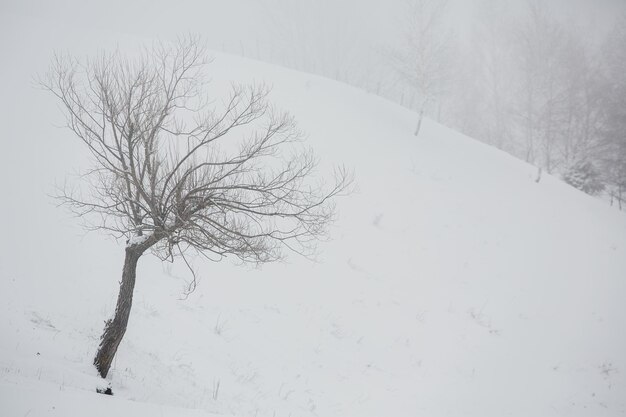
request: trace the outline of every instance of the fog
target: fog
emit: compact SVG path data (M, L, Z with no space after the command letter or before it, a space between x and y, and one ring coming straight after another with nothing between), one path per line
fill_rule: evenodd
M184 415L313 416L518 415L614 415L625 411L625 369L626 167L626 0L107 0L0 0L0 185L2 189L0 263L0 415ZM144 252L129 335L121 345L107 380L97 377L92 358L113 308L119 282L132 278L124 297L132 296L138 259ZM302 222L282 229L300 244L320 238L320 255L315 264L298 255L314 253L286 244L284 263L252 268L283 257L275 247L256 245L258 237L281 240L285 233L270 230L289 216ZM113 388L121 402L106 402L92 391ZM119 51L108 56L118 66L98 66L97 53ZM93 203L73 197L75 188L102 199ZM312 209L332 199L332 209L311 217ZM319 161L319 177L299 181ZM313 199L299 199L327 186L332 190ZM257 230L258 216L268 217L268 229ZM123 253L132 253L131 266L122 268ZM158 57L141 68L132 61ZM280 155L272 147L293 146ZM195 248L189 262L182 251Z
M182 0L175 2L160 0L116 0L105 2L84 2L73 0L49 1L32 1L4 0L0 6L3 13L28 15L80 30L102 30L145 37L173 38L182 33L191 32L205 35L210 48L293 66L304 66L312 72L322 72L381 61L380 51L402 41L401 34L409 0L368 1L342 0L291 1L287 0L233 0L228 2L209 0ZM617 16L626 9L626 3L620 0L553 0L541 2L563 21L576 21L590 36L602 36ZM524 8L525 0L449 0L447 4L446 23L462 36L468 36L482 10L492 5L518 15Z
M623 171L623 142L607 131L619 132L622 121L612 110L620 100L619 95L611 86L622 82L621 57L626 39L620 31L626 11L626 2L619 0L505 0L442 0L342 1L236 0L227 2L186 0L176 2L139 0L102 2L56 1L25 2L10 0L1 4L6 38L18 36L20 28L11 28L12 16L28 16L56 35L55 50L80 42L85 51L108 44L121 35L134 39L173 39L187 33L200 34L210 49L268 62L338 80L391 100L484 142L497 147L546 171L563 177L579 175L583 164L587 175L599 177L592 193L622 202L624 176L613 173ZM5 39L14 48L20 48L19 39ZM57 31L65 34L64 40L59 40ZM93 45L95 39L103 42Z
M279 64L341 80L359 86L372 88L382 78L390 83L392 69L389 65L386 51L404 42L403 37L410 0L369 1L347 0L292 1L288 0L233 0L228 2L209 0L184 0L173 2L162 0L116 0L105 2L84 2L73 0L49 1L34 1L4 0L0 6L0 10L9 20L11 14L32 16L75 31L120 33L137 37L171 39L183 33L196 33L205 36L208 46L212 49ZM540 3L563 23L577 25L587 39L604 37L618 15L626 10L626 2L619 0L553 0ZM453 32L460 42L467 42L488 9L496 9L513 19L521 17L528 2L524 0L459 0L437 1L429 0L425 4L447 3L442 26Z

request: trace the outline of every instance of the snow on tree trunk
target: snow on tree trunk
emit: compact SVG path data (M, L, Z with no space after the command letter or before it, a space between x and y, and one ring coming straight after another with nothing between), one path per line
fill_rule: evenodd
M113 320L106 321L104 332L101 338L100 344L94 360L94 364L102 377L106 378L117 350L126 330L131 310L136 277L136 269L138 261L143 251L135 246L126 247L126 252L121 284Z

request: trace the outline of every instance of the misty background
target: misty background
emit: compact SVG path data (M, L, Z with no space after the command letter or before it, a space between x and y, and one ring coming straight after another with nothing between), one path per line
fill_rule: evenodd
M26 2L11 0L1 2L3 26L10 27L14 15L25 15L38 20L49 31L70 27L68 43L83 43L87 50L101 33L123 34L133 38L174 39L182 33L195 33L203 36L211 49L277 64L341 81L393 101L537 166L537 180L544 171L556 175L587 193L597 195L622 208L626 192L626 159L624 101L626 62L626 2L619 0L440 0L342 1L238 0L226 2L187 0L175 2L142 0L97 2L59 1ZM5 32L14 36L20 29ZM19 45L19 40L4 40Z
M301 0L53 1L0 0L0 124L2 128L0 278L0 415L201 415L316 416L515 415L619 415L626 412L626 305L626 216L626 150L626 0L473 0L305 1ZM181 301L192 277L184 262L164 263L154 256L142 260L132 319L111 378L117 399L99 399L92 360L106 318L115 310L124 240L89 232L51 197L58 186L90 166L89 152L64 126L63 109L37 83L58 50L82 60L117 47L131 56L157 39L168 41L189 33L198 34L217 55L208 67L209 93L236 82L273 84L271 103L293 114L324 167L344 164L355 172L359 190L337 203L339 218L317 264L296 256L261 268L234 268L235 261L197 263L201 282L193 296Z

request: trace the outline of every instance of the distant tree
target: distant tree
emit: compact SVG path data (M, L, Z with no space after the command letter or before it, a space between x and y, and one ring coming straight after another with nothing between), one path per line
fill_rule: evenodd
M603 191L605 187L601 179L601 174L589 160L580 160L563 173L563 180L574 187L590 195L596 195Z
M281 259L285 248L306 255L314 251L316 238L324 235L334 216L333 198L348 189L352 177L343 169L337 169L331 186L312 181L317 158L300 143L302 136L291 116L274 110L267 101L268 90L264 87L233 85L221 106L214 105L206 94L204 72L209 61L197 38L184 38L174 45L155 44L133 60L118 53L104 54L94 61L81 62L71 57L57 57L40 84L58 99L67 117L67 126L87 148L93 160L93 166L81 176L81 186L77 190L63 189L58 197L79 215L92 215L93 227L126 239L125 258L114 317L107 321L94 362L101 376L106 377L126 329L131 310L138 260L148 250L162 260L172 261L180 256L189 267L186 254L193 250L215 261L231 255L244 262L263 263ZM195 276L188 291L195 288Z
M519 69L519 98L516 105L517 121L522 138L520 142L526 161L535 164L549 172L553 170L555 141L555 135L558 130L556 119L558 113L560 80L560 60L565 38L565 33L562 27L551 15L544 4L536 0L527 0L525 4L526 12L517 29L515 46Z
M510 88L511 79L510 50L509 37L504 34L504 27L507 23L505 11L506 6L499 2L492 0L483 4L481 18L476 33L478 52L476 56L481 60L482 66L481 78L484 87L481 92L487 102L487 113L483 116L486 120L485 127L485 140L503 150L508 147L509 131L507 114L510 100L506 95L507 88Z
M598 133L600 124L598 86L598 69L588 45L580 36L581 31L560 22L544 3L534 0L526 0L525 5L526 12L516 26L514 48L517 59L517 81L512 100L515 118L514 123L517 140L517 154L549 173L556 172L564 175L583 160L598 166L597 160L601 145Z
M601 103L603 122L601 133L605 149L603 161L603 170L608 186L608 191L612 199L617 201L621 209L626 199L626 25L626 15L623 15L618 21L605 43L603 50L605 80L602 86Z
M515 79L517 66L513 64L515 55L511 40L511 12L501 0L479 0L475 11L476 19L468 36L458 40L462 43L456 56L453 80L454 84L446 95L452 111L446 122L470 136L507 151L514 151L512 144L513 129L511 105L515 96L511 92Z
M600 69L588 48L584 47L580 39L571 37L562 55L560 64L562 68L560 79L561 86L557 113L555 117L555 124L558 128L554 135L558 152L554 156L554 161L565 169L570 169L581 161L587 161L593 165L594 169L600 168L599 160L605 149L600 133L602 121L601 108L601 84Z
M445 14L448 0L411 0L408 4L406 18L406 26L404 30L404 45L391 51L392 63L401 79L408 87L416 92L420 101L418 122L414 134L418 136L425 113L429 104L440 98L445 90L452 70L451 65L452 34L445 26Z

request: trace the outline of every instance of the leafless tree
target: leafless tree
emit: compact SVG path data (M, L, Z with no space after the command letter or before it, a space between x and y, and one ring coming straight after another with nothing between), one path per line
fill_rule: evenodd
M403 82L418 94L419 103L419 118L414 134L418 137L423 117L430 103L439 99L445 90L445 86L450 76L452 37L451 33L444 27L444 20L448 0L409 0L407 4L406 25L404 32L404 45L400 48L391 51L392 63Z
M93 161L92 168L83 174L78 189L62 189L58 198L80 216L91 215L92 227L126 239L125 258L120 289L114 317L107 321L94 362L101 376L106 377L126 329L131 309L138 259L148 251L165 261L180 257L189 266L186 254L195 251L215 261L231 254L244 262L262 263L280 260L285 248L308 256L314 250L317 238L324 236L334 215L333 197L345 192L351 183L351 175L342 168L337 169L331 185L313 179L317 160L301 141L303 136L290 115L274 110L267 100L268 89L263 86L233 85L220 106L206 95L205 68L210 61L197 38L187 37L172 46L157 44L145 49L137 58L128 58L118 52L82 62L68 56L57 56L40 84L57 98L66 114L68 127L88 149Z
M601 164L603 168L608 193L612 204L616 203L620 209L626 208L626 13L621 15L605 41L602 49L603 55L603 78L600 88L600 104L603 122L601 135L605 148Z
M562 72L564 68L562 57L565 50L567 37L563 27L554 19L544 3L534 0L526 0L527 16L523 19L517 32L516 49L520 71L519 95L520 99L516 111L523 134L523 145L526 161L540 166L549 173L553 172L555 161L556 136L562 101Z
M514 52L510 46L510 38L507 34L507 29L510 25L510 17L507 10L507 5L497 0L482 0L477 13L477 20L473 30L471 39L463 66L471 71L458 71L467 73L455 90L457 101L467 102L466 107L469 111L472 129L471 136L483 139L488 143L502 149L511 149L509 142L512 128L509 118L511 99L507 91L514 80L515 66L511 63Z
M515 88L511 89L514 96L511 100L514 118L512 125L517 125L518 155L523 155L526 161L537 165L548 173L564 173L585 160L597 159L601 144L598 133L600 122L597 88L599 71L588 46L579 35L582 31L562 24L544 3L534 0L527 0L525 4L526 14L514 28L515 36L512 48L515 52L517 64Z

